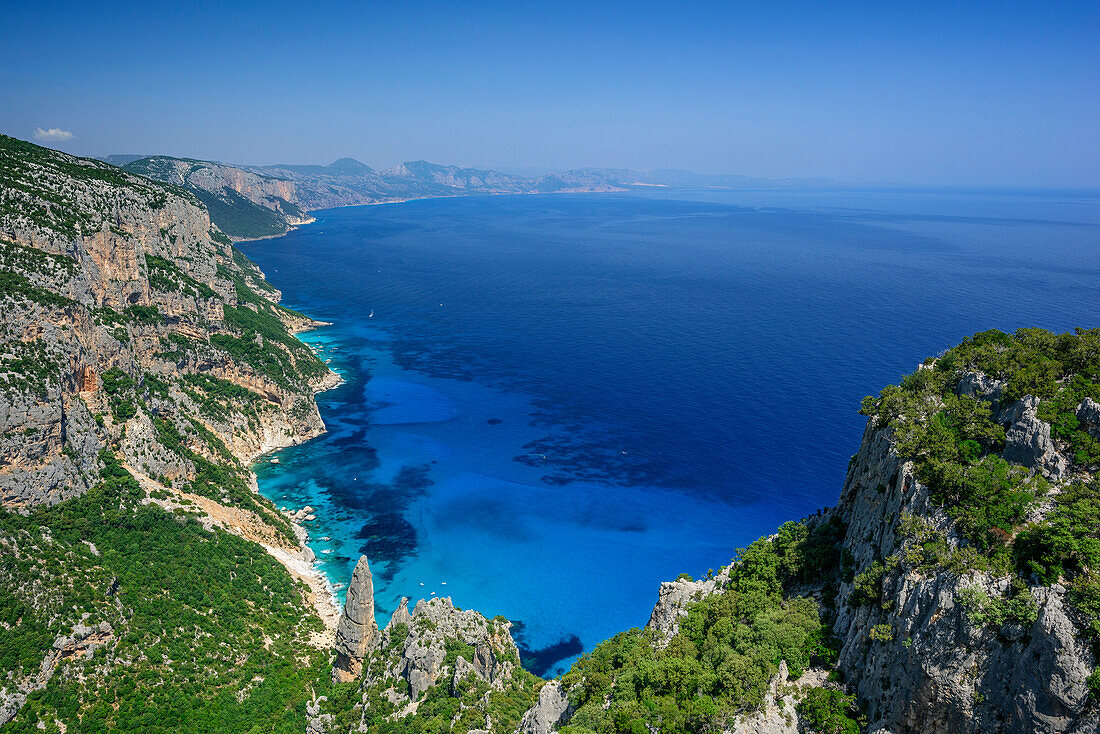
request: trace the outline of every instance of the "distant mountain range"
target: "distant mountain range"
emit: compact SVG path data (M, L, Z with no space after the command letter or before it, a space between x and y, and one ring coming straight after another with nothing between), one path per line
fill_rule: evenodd
M628 169L581 168L527 176L495 170L440 165L423 161L406 162L384 170L375 169L352 158L342 158L326 165L279 164L268 166L249 166L164 156L110 155L101 160L134 173L187 189L204 201L218 228L237 240L280 235L296 225L312 221L307 212L318 209L423 198L468 195L609 192L646 188L693 189L815 188L836 184L828 179L768 179L734 175L710 175L678 170L635 171Z

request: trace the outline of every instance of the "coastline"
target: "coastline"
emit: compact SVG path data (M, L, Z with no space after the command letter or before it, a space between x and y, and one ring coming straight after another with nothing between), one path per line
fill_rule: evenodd
M457 198L507 196L528 196L582 194L604 194L629 192L633 188L613 188L608 190L568 189L549 192L535 191L513 192L485 192L386 198L372 201L311 208L302 211L313 212L367 206L380 206L428 200ZM286 236L300 227L316 223L317 219L311 216L307 221L288 223L288 229L282 233L258 237L230 238L233 244L257 242L277 239ZM653 184L633 184L632 186L651 188L669 188L665 185Z
M275 509L289 522L297 539L297 546L294 550L271 545L255 538L249 538L260 544L269 554L283 565L292 576L306 585L310 592L306 597L317 613L325 627L325 633L320 639L312 640L320 648L330 648L335 642L335 634L340 615L340 604L333 581L324 573L308 543L310 533L299 521L301 511ZM327 429L318 407L320 431L301 440L279 445L262 445L257 453L249 458L249 480L253 493L260 494L255 466L265 456L275 451L304 443L326 433ZM345 377L329 366L328 373L313 389L314 403L317 394L336 388L345 383ZM309 323L293 325L290 329L292 335L308 332L332 323L310 318ZM315 351L313 347L307 344L311 351Z

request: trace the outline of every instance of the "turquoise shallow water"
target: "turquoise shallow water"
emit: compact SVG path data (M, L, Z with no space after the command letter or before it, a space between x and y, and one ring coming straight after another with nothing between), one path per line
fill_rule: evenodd
M329 433L257 466L261 490L281 507L316 507L310 542L332 582L345 585L360 553L368 553L375 571L379 621L383 624L402 596L450 595L458 605L514 620L531 669L550 674L615 631L645 623L661 580L718 567L753 538L835 501L863 427L858 400L913 369L918 361L977 330L1037 325L1057 330L1100 323L1100 207L1095 197L1016 194L838 191L834 192L723 192L448 199L317 212L318 222L282 238L243 247L285 293L285 303L334 324L303 336L347 381L318 398Z

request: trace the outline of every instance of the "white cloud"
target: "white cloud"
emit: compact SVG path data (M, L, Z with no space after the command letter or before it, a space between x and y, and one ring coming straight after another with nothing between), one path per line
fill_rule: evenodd
M43 129L39 127L35 129L34 138L41 141L54 142L63 142L71 140L74 136L73 133L57 128Z

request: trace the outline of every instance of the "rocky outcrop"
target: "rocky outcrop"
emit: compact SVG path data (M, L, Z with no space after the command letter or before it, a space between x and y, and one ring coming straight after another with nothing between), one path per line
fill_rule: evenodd
M459 731L494 730L490 700L495 696L523 695L527 700L533 700L535 678L520 667L518 651L510 633L511 624L501 618L489 620L477 612L456 608L449 597L418 601L411 613L405 598L395 611L386 627L377 637L373 649L363 650L361 690L365 693L356 707L364 729L372 707L384 707L390 720L415 715L431 690L434 698L443 695L453 698L467 723Z
M347 590L345 607L336 631L336 659L333 670L333 681L338 682L348 682L358 679L362 672L363 660L377 645L379 633L374 613L373 580L366 555L359 559Z
M447 674L452 680L473 674L491 685L507 680L518 665L518 651L510 634L510 623L498 620L488 620L475 611L457 609L449 597L419 601L410 614L403 603L381 636L381 647L393 647L394 654L378 668L372 667L366 679L370 681L404 679L408 685L407 699L413 703ZM472 653L457 658L455 667L448 670L444 664L447 654L449 640L473 647Z
M322 713L322 705L328 700L326 696L314 696L311 700L307 702L306 708L307 724L306 734L327 734L330 732L334 717L332 714Z
M114 636L114 631L108 623L104 622L94 626L86 626L82 623L76 623L70 635L59 637L55 640L51 650L45 655L36 674L21 681L10 681L0 688L0 727L9 722L24 704L28 696L45 688L59 666L67 661L81 659L90 659L97 649L111 642Z
M1036 603L1036 621L1026 629L1011 625L999 630L974 626L959 600L972 588L996 598L1006 594L1010 580L975 571L961 576L945 569L922 572L903 564L889 565L882 581L883 601L877 604L856 603L853 583L840 584L834 633L842 643L838 666L866 708L872 732L899 734L903 732L1095 732L1099 726L1084 681L1095 664L1087 647L1080 639L1064 605L1065 590L1059 586L1032 588ZM947 514L932 505L928 490L914 477L912 465L896 457L889 431L868 426L859 452L852 461L836 513L847 523L846 549L858 571L936 535L957 549L959 544ZM1014 426L1032 425L1035 403L1027 399L1005 409ZM1017 454L1037 470L1060 466L1064 459L1043 451ZM919 518L920 532L916 537L902 534L899 521L904 517ZM1029 435L1050 435L1038 429Z
M1090 398L1085 398L1079 405L1076 411L1076 416L1084 428L1093 438L1100 439L1100 404Z
M659 647L664 647L678 631L680 620L687 615L689 606L720 590L728 579L728 566L713 577L697 581L683 577L674 581L662 583L659 590L659 597L646 626L656 632L656 641Z
M802 721L797 708L803 690L824 685L826 681L826 672L821 670L807 670L795 681L790 680L788 668L785 661L780 661L778 673L771 679L761 707L756 712L738 717L728 734L800 734L809 729Z
M570 705L568 697L560 681L556 680L550 680L540 690L537 703L525 713L519 727L517 734L549 734L559 725L568 719L574 708Z
M1037 415L1039 400L1031 396L1026 396L1001 410L999 420L1007 426L1003 457L1010 462L1038 470L1047 478L1056 481L1061 479L1065 473L1068 462L1057 451L1051 438L1051 430L1050 425L1040 420Z

